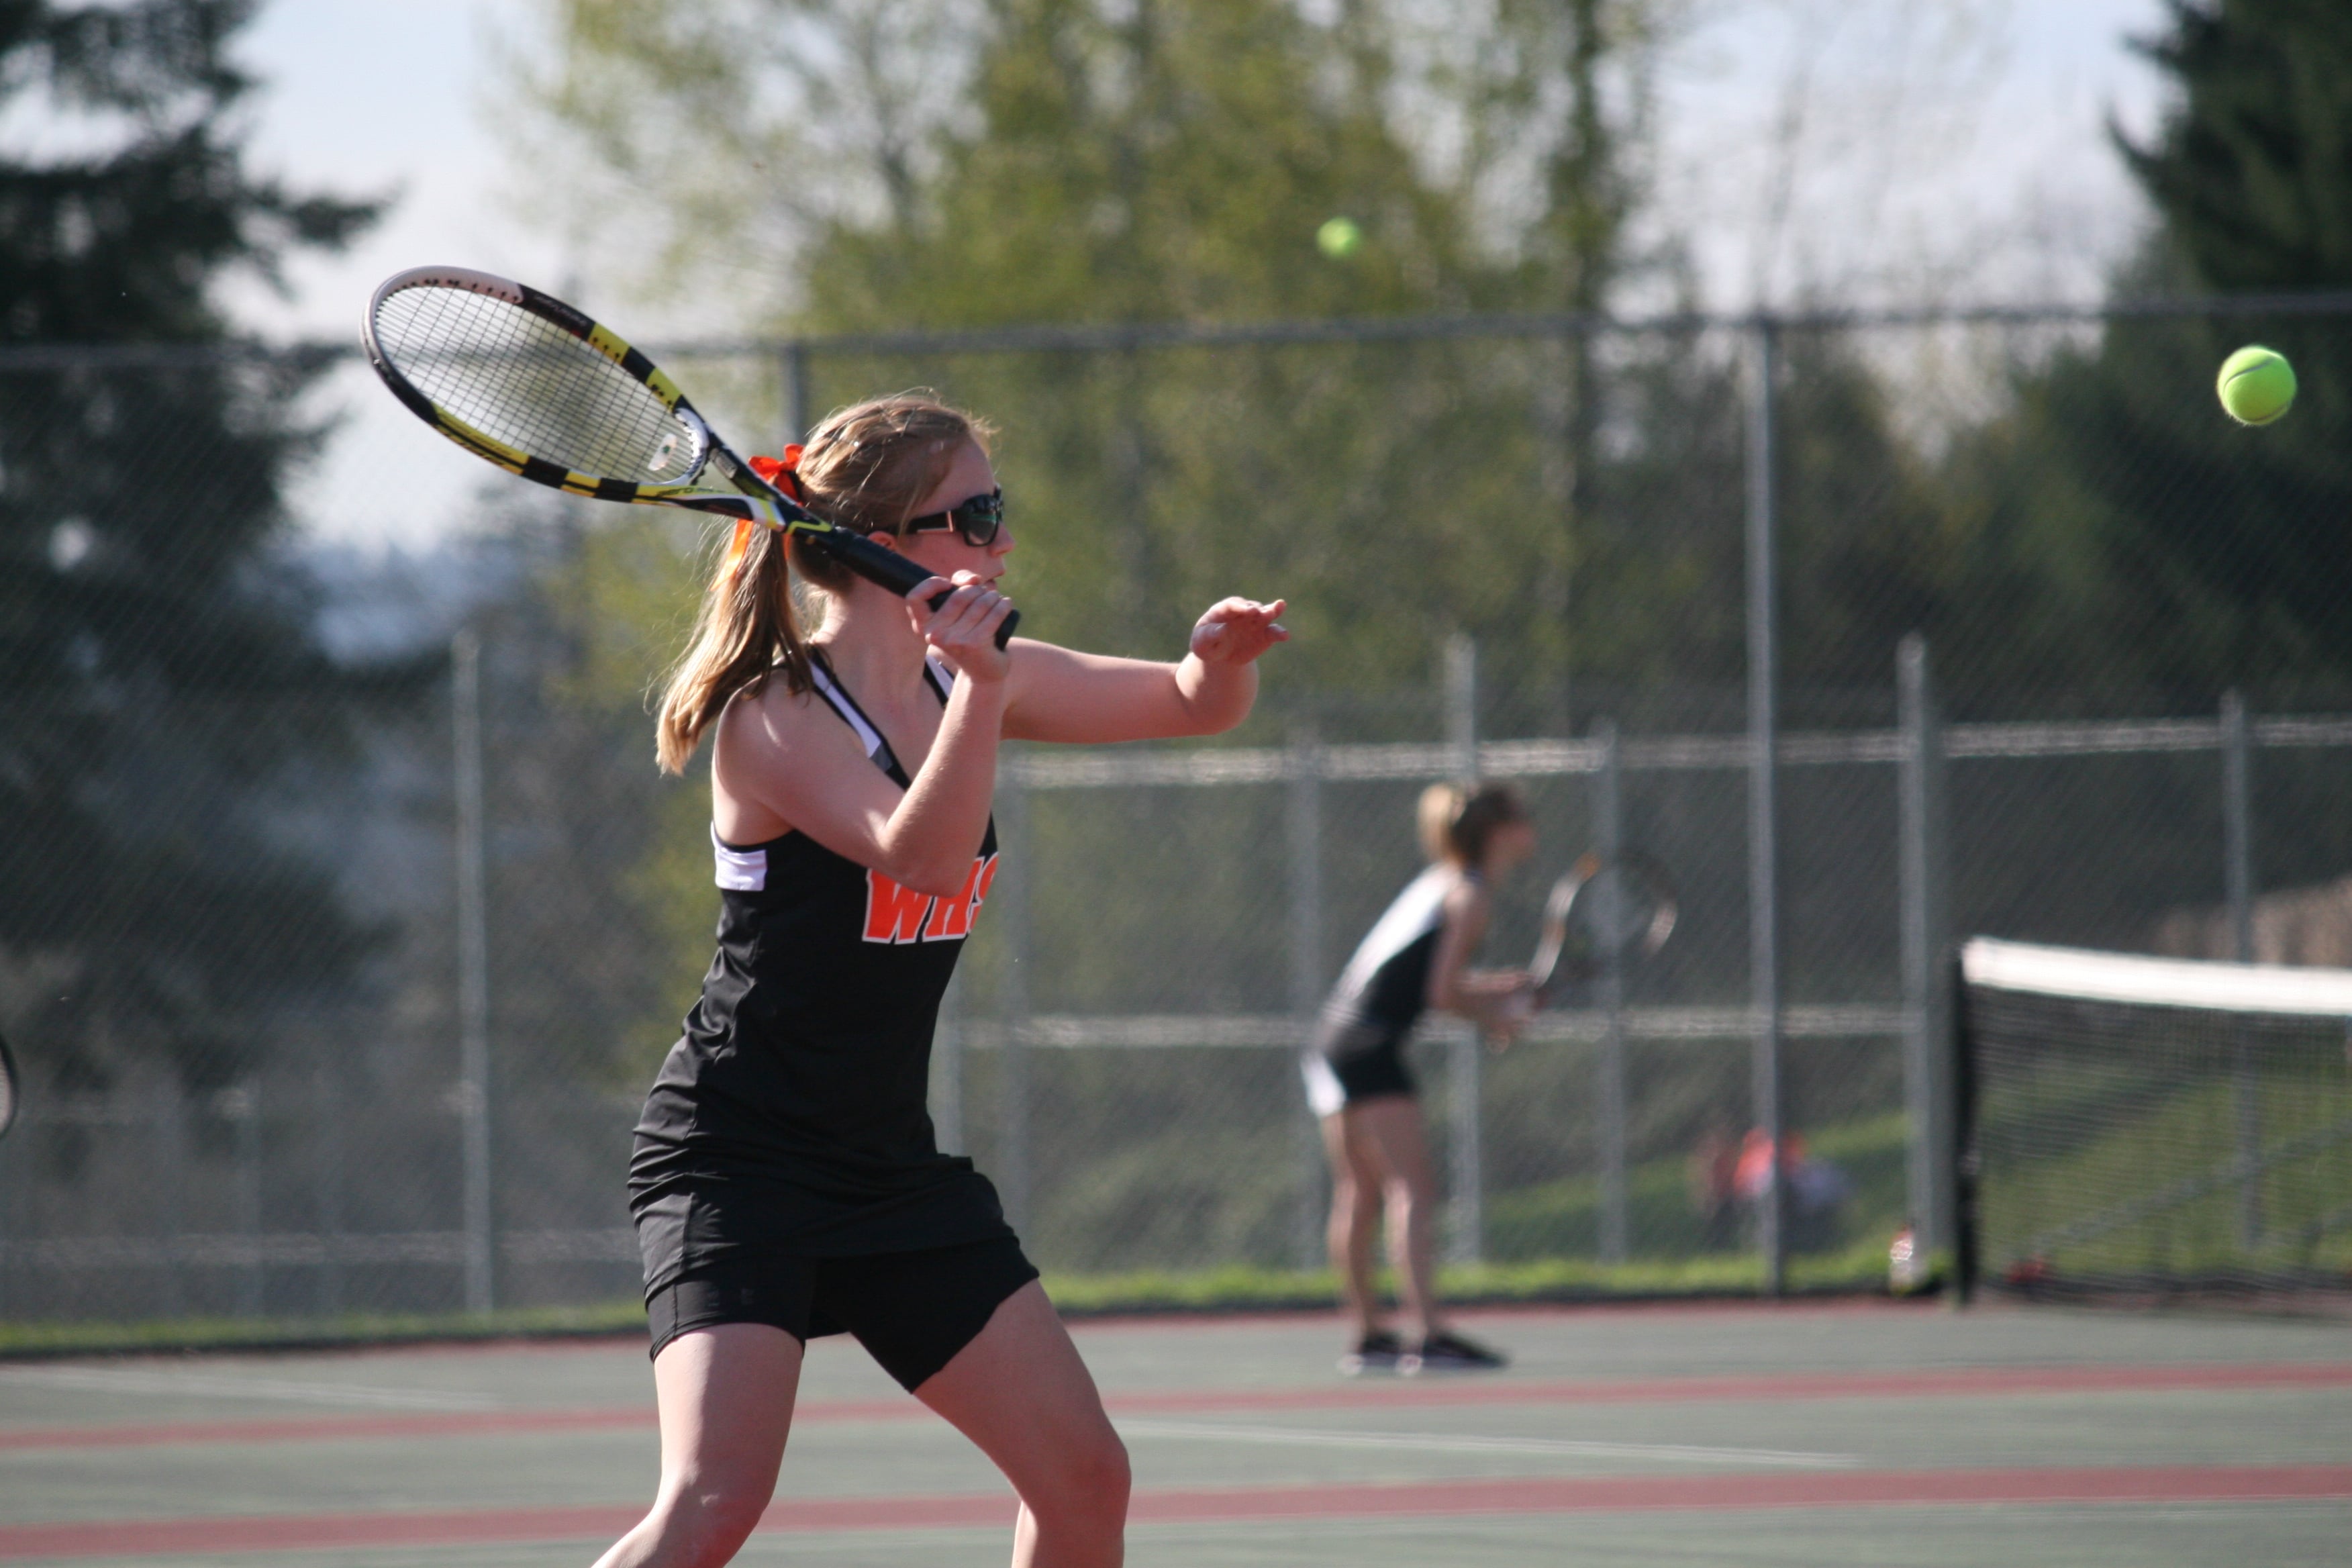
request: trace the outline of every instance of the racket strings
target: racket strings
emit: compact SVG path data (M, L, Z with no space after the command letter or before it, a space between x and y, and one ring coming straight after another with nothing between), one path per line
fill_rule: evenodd
M1594 875L1579 891L1575 903L1578 920L1595 943L1604 947L1624 946L1645 935L1659 917L1660 901L1654 890L1615 867L1608 867Z
M699 441L648 386L566 331L516 305L485 294L448 287L403 289L385 299L377 314L376 336L388 360L437 408L503 445L584 475L647 483L680 483L691 478L702 457Z

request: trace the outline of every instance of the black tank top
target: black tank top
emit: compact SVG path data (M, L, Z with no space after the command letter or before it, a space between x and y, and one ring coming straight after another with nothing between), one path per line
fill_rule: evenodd
M1441 863L1429 868L1395 898L1357 948L1320 1012L1311 1047L1327 1056L1345 1056L1402 1043L1426 1009L1427 984L1444 922L1445 900L1461 882L1476 880L1476 874Z
M929 1056L940 1001L997 868L992 817L961 892L950 898L918 893L794 832L743 848L713 838L722 907L716 953L696 1005L651 1089L635 1132L629 1186L640 1225L677 1225L672 1276L697 1262L693 1198L727 1189L726 1247L749 1237L807 1257L852 1256L953 1245L1010 1234L993 1189L967 1159L940 1152L926 1106ZM818 655L812 664L815 690L857 734L868 754L903 790L911 782L882 736ZM949 677L934 663L926 676L944 705Z

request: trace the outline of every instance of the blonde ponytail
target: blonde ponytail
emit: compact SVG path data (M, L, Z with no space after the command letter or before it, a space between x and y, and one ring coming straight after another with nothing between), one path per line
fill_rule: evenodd
M854 579L848 569L802 536L793 536L788 550L781 534L755 526L740 562L724 553L687 647L669 672L657 712L656 760L664 773L682 773L700 738L732 698L779 673L795 695L811 690L807 646L791 589L794 571L817 589L845 593ZM811 435L793 471L806 504L822 517L848 529L896 535L921 500L939 486L963 445L986 447L993 427L921 390L864 402L828 416Z

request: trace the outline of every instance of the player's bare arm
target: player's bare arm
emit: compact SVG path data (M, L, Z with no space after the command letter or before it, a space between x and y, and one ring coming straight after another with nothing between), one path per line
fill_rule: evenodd
M1215 734L1239 725L1252 709L1257 688L1256 658L1289 636L1279 621L1286 604L1230 597L1211 607L1193 627L1186 657L1171 664L1084 653L1041 642L1015 638L1005 734L1012 738L1061 742L1095 743Z
M1481 883L1465 879L1447 895L1444 924L1433 953L1427 995L1431 1005L1453 1013L1491 1031L1507 1028L1524 1021L1512 1004L1528 988L1528 977L1522 970L1474 970L1469 966L1485 937L1491 920L1492 898Z

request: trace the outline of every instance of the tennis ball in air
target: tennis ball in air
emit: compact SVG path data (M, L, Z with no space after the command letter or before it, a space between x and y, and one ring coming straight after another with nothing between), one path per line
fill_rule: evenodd
M2287 412L2297 392L2297 383L2293 369L2283 354L2262 345L2247 345L2231 353L2221 365L2217 383L2218 396L2228 414L2242 424L2257 426L2273 422Z
M1335 216L1323 223L1317 232L1317 244L1323 254L1335 260L1347 259L1361 247L1363 236L1360 226L1353 219L1344 216Z

